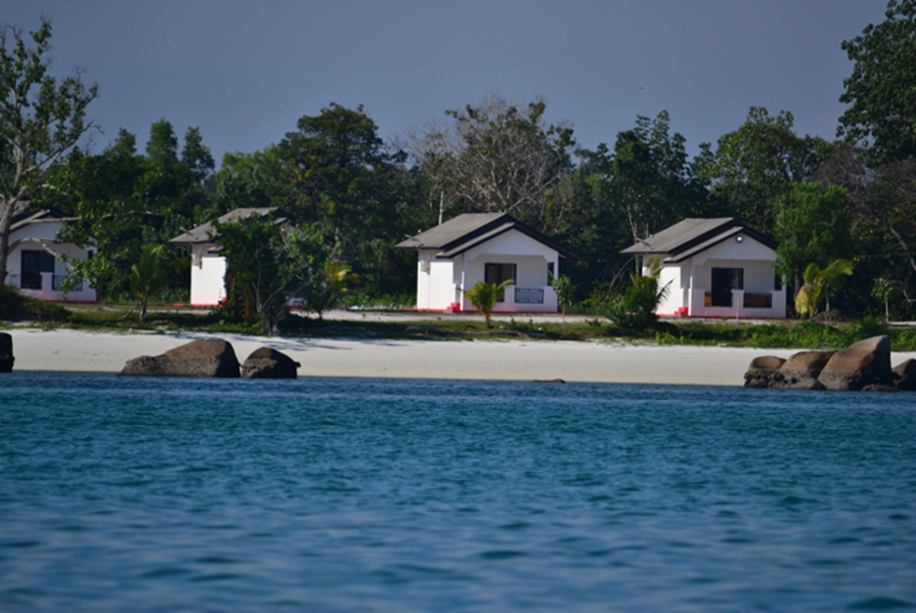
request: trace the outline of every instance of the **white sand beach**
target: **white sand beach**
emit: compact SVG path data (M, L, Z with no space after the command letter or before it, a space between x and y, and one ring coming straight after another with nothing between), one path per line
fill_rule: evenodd
M742 385L744 372L752 358L762 355L789 356L797 350L635 345L594 342L510 341L300 339L255 337L229 334L211 335L194 333L172 334L135 333L131 334L97 333L67 330L46 331L22 328L12 330L16 370L118 372L128 360L143 355L157 355L197 338L222 338L232 343L240 362L259 346L270 346L285 353L300 363L299 376L334 376L514 380L561 379L568 381L671 384ZM895 353L891 359L894 365L908 358L916 358L916 353Z

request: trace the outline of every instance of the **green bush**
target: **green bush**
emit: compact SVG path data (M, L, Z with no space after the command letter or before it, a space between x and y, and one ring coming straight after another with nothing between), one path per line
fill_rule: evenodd
M56 303L41 301L23 295L13 288L5 287L0 289L0 319L10 321L64 322L68 321L70 317L70 312L62 306Z
M667 293L669 286L659 287L659 279L662 267L660 257L652 256L648 262L648 274L641 276L631 275L631 284L626 290L623 295L614 300L606 307L604 315L620 327L629 330L644 330L658 327L658 316L654 313Z

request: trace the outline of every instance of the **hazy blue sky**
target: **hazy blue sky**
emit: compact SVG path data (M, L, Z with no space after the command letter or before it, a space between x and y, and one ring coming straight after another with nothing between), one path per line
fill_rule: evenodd
M885 0L743 0L421 1L159 0L155 2L94 0L5 0L0 21L35 30L42 12L54 21L54 70L62 73L78 63L88 69L88 77L101 85L101 96L88 110L105 132L96 136L96 151L109 144L121 126L137 135L142 148L152 122L167 117L181 136L188 126L198 126L218 160L225 151L252 151L282 139L302 115L316 115L333 101L352 109L362 103L386 140L494 92L524 104L540 95L548 101L547 118L572 122L578 142L587 148L614 141L618 132L631 128L637 116L670 111L672 129L683 134L693 154L700 142L713 141L741 125L750 106L766 106L773 115L784 108L795 115L797 132L833 138L842 106L837 100L852 66L839 44L884 18Z

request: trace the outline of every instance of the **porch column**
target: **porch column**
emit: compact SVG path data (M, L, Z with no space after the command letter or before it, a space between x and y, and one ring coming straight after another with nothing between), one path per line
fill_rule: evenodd
M466 287L467 279L467 259L464 254L459 256L462 261L461 281L460 286L458 289L459 294L457 302L458 302L462 311L465 310L465 296L464 291L469 288Z

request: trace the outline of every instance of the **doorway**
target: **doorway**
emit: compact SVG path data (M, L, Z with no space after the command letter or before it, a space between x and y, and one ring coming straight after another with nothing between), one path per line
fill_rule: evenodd
M516 264L485 263L485 282L492 284L497 285L510 280L515 282L516 278ZM505 288L501 288L499 292L497 302L504 302L505 298Z
M712 286L711 290L712 306L725 307L729 307L733 306L733 299L732 290L743 290L744 286L743 281L743 268L712 268Z
M30 250L23 250L21 253L21 289L42 290L42 273L53 273L55 260L54 256L46 251Z

